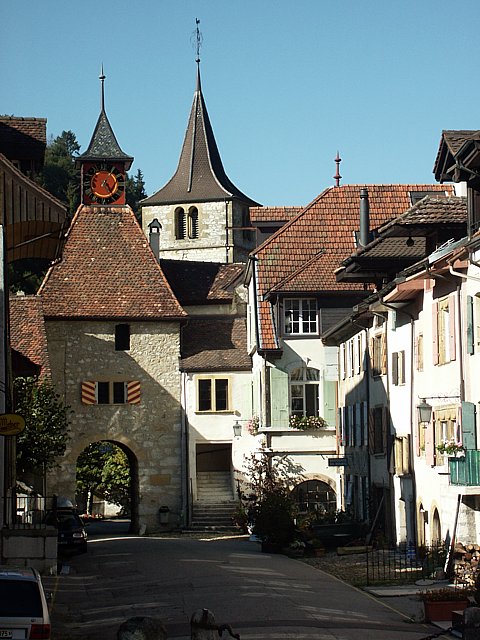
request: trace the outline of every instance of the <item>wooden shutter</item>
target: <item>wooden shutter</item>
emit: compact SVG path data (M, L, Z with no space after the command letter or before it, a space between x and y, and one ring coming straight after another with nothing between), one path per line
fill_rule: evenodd
M368 441L369 453L373 454L375 451L375 425L374 410L369 408L368 419Z
M432 350L433 364L436 365L439 363L438 338L438 303L439 302L435 301L432 306Z
M473 296L467 296L467 307L466 311L467 327L467 353L471 355L475 352L474 345L474 339L473 300Z
M456 333L455 329L456 325L455 318L455 296L453 293L449 298L448 304L449 324L449 332L450 360L456 360Z
M81 400L83 404L97 404L96 389L96 382L92 381L83 381L81 385Z
M386 338L386 334L384 331L381 336L381 371L382 375L386 375L387 371L387 351Z
M284 428L289 426L289 377L287 373L277 368L269 368L270 384L270 426L276 428Z
M476 408L474 403L462 401L461 408L461 422L462 444L468 449L473 450L477 448L476 429Z
M389 428L389 419L388 421L389 414L388 407L384 406L382 408L382 448L383 452L387 452L387 444Z
M127 387L127 403L132 404L136 404L140 403L141 396L140 381L130 381L126 383Z
M392 381L393 385L398 385L399 383L398 368L398 352L394 352L393 354L392 352Z
M336 391L337 383L332 380L323 380L323 417L326 421L329 427L335 427L336 405Z
M435 415L436 414L432 413L432 417L430 423L424 423L425 433L425 448L426 462L428 465L435 466L435 450L434 435Z

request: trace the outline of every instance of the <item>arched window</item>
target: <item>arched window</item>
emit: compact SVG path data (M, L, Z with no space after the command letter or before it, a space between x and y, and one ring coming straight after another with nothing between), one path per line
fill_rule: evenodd
M188 238L193 239L198 238L198 209L195 207L190 207L188 214Z
M175 211L175 237L180 240L185 239L186 235L186 217L184 209L179 206Z
M291 414L301 417L306 416L319 416L319 387L320 373L318 369L305 367L293 369L290 375Z
M297 504L298 509L300 513L318 511L321 513L336 511L337 504L335 491L326 483L319 480L307 480L294 487L292 491L292 495Z

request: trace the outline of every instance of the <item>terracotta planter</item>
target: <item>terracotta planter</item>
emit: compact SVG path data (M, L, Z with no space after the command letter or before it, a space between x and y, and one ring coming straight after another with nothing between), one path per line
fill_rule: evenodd
M468 600L455 601L451 600L449 601L424 601L425 620L428 622L439 621L445 621L452 622L452 611L463 611L468 606L469 602Z

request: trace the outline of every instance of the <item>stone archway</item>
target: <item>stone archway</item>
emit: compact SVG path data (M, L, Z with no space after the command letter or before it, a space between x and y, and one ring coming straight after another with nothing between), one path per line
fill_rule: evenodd
M318 477L311 477L303 480L292 488L292 495L298 504L299 513L335 511L337 506L337 498L335 490L330 479Z
M441 522L438 509L434 507L431 520L431 543L435 545L442 541L441 526Z
M138 532L139 526L139 502L138 461L132 450L123 443L114 440L102 439L88 444L78 455L76 461L76 501L80 510L85 513L111 516L115 506L130 520L129 532ZM88 485L89 480L96 475L92 471L96 466L100 473L107 471L107 475L103 477L104 481L112 481L112 503L96 496L97 501L95 504L93 491ZM108 476L108 468L112 472ZM118 484L114 481L118 479Z

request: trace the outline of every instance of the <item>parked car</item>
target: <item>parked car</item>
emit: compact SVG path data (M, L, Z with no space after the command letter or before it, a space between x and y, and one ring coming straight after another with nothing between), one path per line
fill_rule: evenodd
M31 640L49 640L51 636L51 627L47 601L39 573L34 569L17 569L3 566L0 570L0 638L27 638Z
M84 521L75 510L69 509L58 509L47 514L46 523L57 527L58 531L58 547L60 554L64 551L77 551L84 554L87 550L87 534Z

